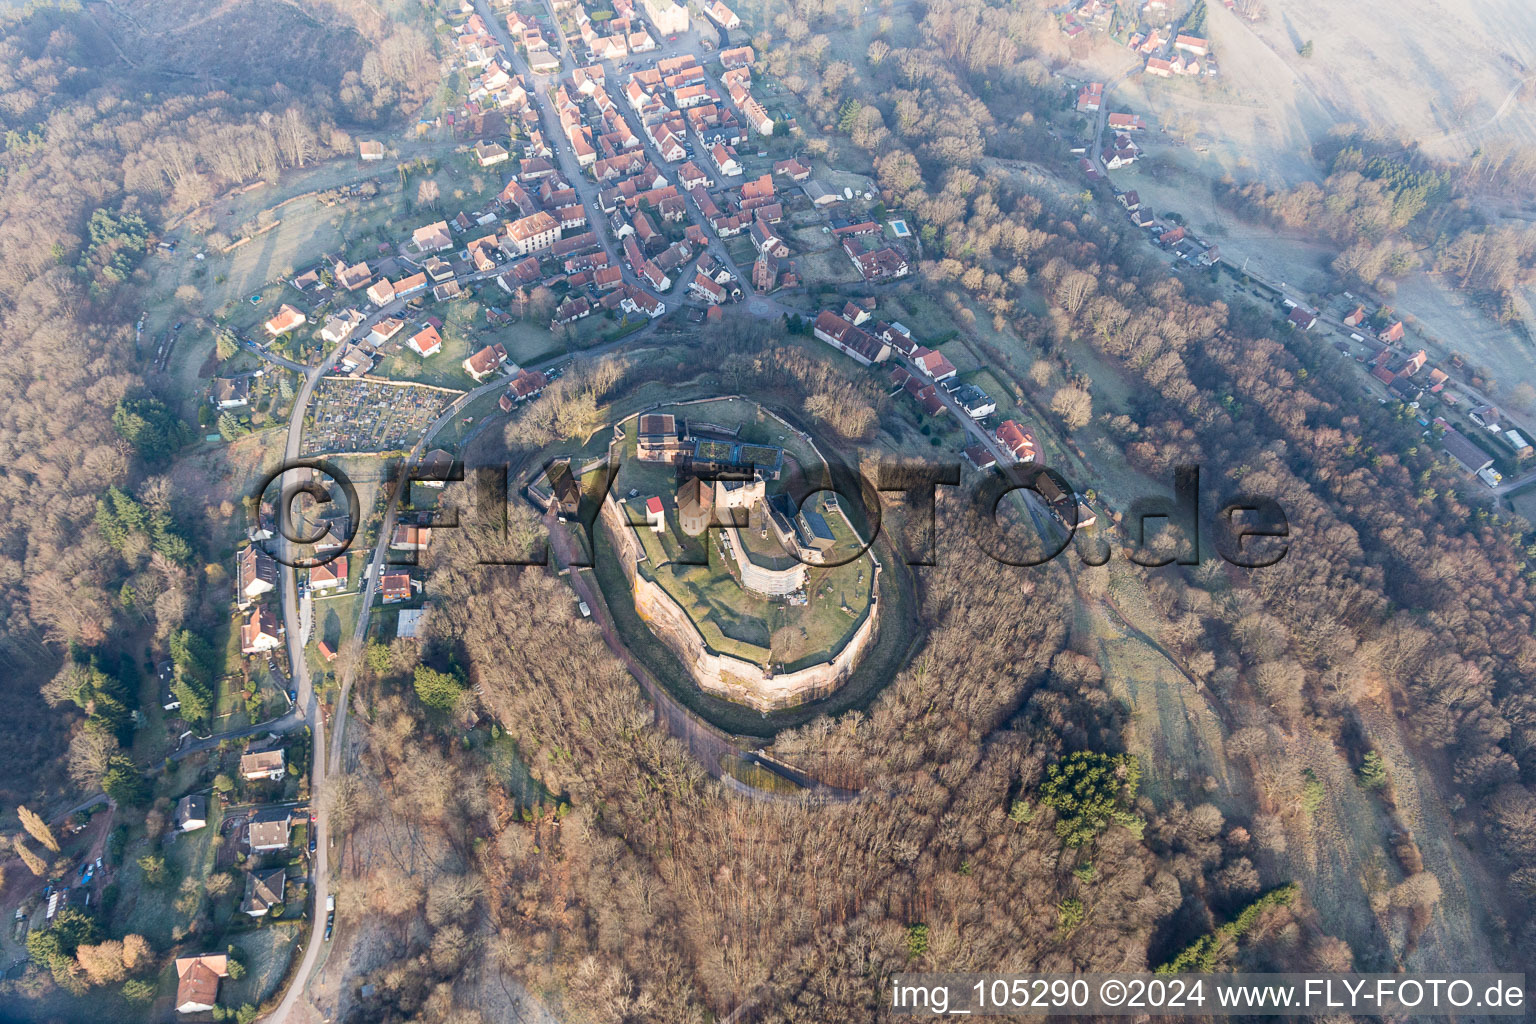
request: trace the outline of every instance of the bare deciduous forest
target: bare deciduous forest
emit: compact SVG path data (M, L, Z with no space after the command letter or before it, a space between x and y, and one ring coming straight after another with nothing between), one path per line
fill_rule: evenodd
M161 223L233 185L353 149L342 125L379 117L375 99L393 116L436 83L436 65L425 37L344 4L311 35L352 40L357 66L311 61L289 46L260 51L284 83L266 90L255 81L227 88L128 62L117 54L109 31L86 8L38 6L5 14L0 33L0 323L9 341L0 362L6 400L0 404L0 647L10 668L0 686L15 732L0 754L4 796L11 801L62 791L65 752L81 717L50 712L39 692L64 659L104 661L134 699L150 646L188 626L203 629L224 612L221 593L208 601L205 562L224 558L198 549L213 513L172 492L162 472L186 435L137 370L134 327L147 278L142 264ZM100 528L97 499L119 486L140 506L138 517L112 539ZM230 23L201 18L182 41L211 61L195 34L226 32L249 12L235 12ZM347 76L367 82L369 100L347 99Z
M1297 541L1277 568L1249 575L1177 566L1139 574L1168 649L1219 709L1251 812L1238 820L1201 799L1149 800L1126 748L1131 714L1069 628L1076 608L1107 590L1106 571L1061 565L1021 571L976 557L962 530L939 530L939 563L917 575L922 644L869 708L779 734L774 752L859 793L847 803L801 804L732 794L658 727L636 684L552 573L480 567L468 531L443 531L427 559L434 609L424 643L371 644L362 659L351 771L327 791L345 905L364 907L372 944L353 1021L493 1020L487 988L513 981L575 1022L700 1022L751 1003L753 1021L878 1020L883 980L900 969L1069 970L1240 965L1254 969L1393 969L1438 914L1439 886L1406 828L1389 837L1399 881L1376 908L1395 928L1365 949L1324 933L1307 893L1290 886L1286 844L1323 798L1294 752L1303 737L1330 744L1396 814L1366 719L1379 712L1435 777L1487 876L1493 951L1520 964L1536 945L1536 607L1526 526L1489 511L1411 427L1323 364L1323 346L1148 259L1142 239L1077 199L1024 188L980 162L1036 156L1050 146L1042 117L1060 104L1040 43L1056 30L1043 0L1001 8L964 0L918 9L926 49L909 48L883 28L864 57L835 55L829 38L862 2L743 2L763 65L832 136L808 143L815 156L861 163L921 229L923 294L968 327L979 309L1039 344L1063 371L1088 349L1136 384L1130 411L1107 422L1135 468L1159 479L1183 462L1282 503ZM190 640L227 612L218 554L204 550L212 513L171 490L164 468L186 438L136 361L133 325L157 228L238 183L353 150L352 131L402 114L438 85L431 38L359 4L312 5L348 61L277 61L268 90L189 81L121 61L99 21L76 8L35 8L0 24L0 325L9 343L0 357L0 640L11 741L0 754L7 801L90 789L107 778L148 652L166 646L189 677L202 657ZM1354 253L1336 269L1369 281L1399 265L1421 208L1442 201L1441 167L1384 167L1342 148L1324 190L1228 195L1278 221L1309 220ZM890 399L871 377L780 343L767 330L722 328L711 369L727 386L799 397L795 407L852 452L876 438ZM604 404L646 382L681 380L698 369L612 360L573 370L505 438L519 452L602 428ZM1453 209L1435 262L1471 287L1501 294L1526 279L1530 233L1491 230ZM1090 380L1056 392L1064 422L1091 423ZM1491 180L1513 178L1529 156L1510 151L1471 169Z
M1155 928L1181 905L1180 877L1207 889L1214 907L1240 906L1256 892L1245 830L1227 827L1214 807L1156 809L1128 798L1118 820L1081 847L1062 843L1059 813L1033 797L1050 765L1072 750L1115 750L1123 723L1092 662L1062 647L1071 594L1064 570L1025 580L1019 570L974 558L958 530L940 530L950 540L921 588L927 641L872 709L782 735L774 748L817 772L860 784L861 799L818 807L729 797L678 744L653 727L650 710L594 625L577 617L561 582L539 569L487 573L464 537L452 536L434 553L435 633L421 657L437 665L456 665L555 799L531 820L514 814L478 757L456 752L448 734L423 733L397 685L417 668L412 650L378 651L374 720L347 818L355 822L381 813L414 822L415 846L439 851L413 880L374 873L354 884L408 938L405 954L374 973L378 992L358 1009L359 1019L426 1019L452 999L441 990L483 971L507 971L577 1020L702 1021L751 999L761 1020L872 1019L880 1014L880 978L905 968L1102 970L1145 967ZM436 920L430 891L440 882L466 892L456 917Z

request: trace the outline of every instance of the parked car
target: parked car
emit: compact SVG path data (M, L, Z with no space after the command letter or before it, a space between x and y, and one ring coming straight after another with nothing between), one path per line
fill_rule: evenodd
M288 689L288 697L291 704L296 704L297 700L297 693L296 689Z

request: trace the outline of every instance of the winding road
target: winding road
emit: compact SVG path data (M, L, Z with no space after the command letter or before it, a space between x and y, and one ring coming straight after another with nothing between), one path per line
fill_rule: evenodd
M332 839L327 808L322 796L327 780L344 772L345 731L358 653L366 637L376 585L410 475L435 436L477 398L505 387L506 379L500 376L458 397L423 434L409 454L388 501L367 568L349 654L343 661L330 745L326 743L326 720L304 656L307 620L301 608L296 570L287 564L280 567L280 585L288 654L298 700L292 713L277 721L285 732L307 723L312 729L311 805L315 813L316 854L312 863L313 914L299 964L281 1001L266 1019L277 1023L300 1019L295 1012L306 1002L309 981L322 957L325 903L329 894L329 851ZM600 593L587 572L571 572L572 587L595 609L610 645L640 683L669 732L684 739L695 756L719 778L723 755L756 760L756 753L704 723L678 705L617 640ZM534 75L485 0L477 0L477 7L517 71L528 81L558 165L587 208L590 227L614 265L623 267L597 202L598 185L582 173L560 129L549 92L558 75ZM318 364L309 368L247 340L245 345L266 359L304 376L290 416L285 451L285 466L300 459L305 419L318 382L333 368L347 344L339 344ZM747 280L689 198L690 216L710 237L709 251L750 290ZM765 296L748 295L747 310L756 317L804 316L806 312ZM373 312L352 334L361 338L380 320L404 311L406 300L397 300ZM619 340L581 352L582 357L599 356L633 342L655 330L653 323ZM638 133L654 163L675 175L675 168L661 160L644 133ZM461 278L468 283L501 273L500 267ZM649 289L632 268L624 268L626 282ZM658 58L691 48L687 41L657 54ZM281 482L285 488L297 482L286 474ZM287 553L292 546L284 539L279 544Z

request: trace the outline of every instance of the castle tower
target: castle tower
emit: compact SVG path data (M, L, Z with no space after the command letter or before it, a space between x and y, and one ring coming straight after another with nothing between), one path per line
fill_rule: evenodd
M691 476L679 487L677 495L679 520L684 534L696 537L706 532L712 522L715 504L715 488L696 477Z

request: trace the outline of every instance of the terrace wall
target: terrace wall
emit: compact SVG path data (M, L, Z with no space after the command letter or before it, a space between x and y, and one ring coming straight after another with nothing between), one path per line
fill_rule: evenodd
M631 587L637 613L685 666L696 683L705 691L764 712L791 707L826 696L843 683L864 656L878 629L881 564L875 561L870 604L863 621L844 647L830 660L789 673L772 675L762 667L746 660L712 651L685 611L664 589L637 570L641 547L613 497L604 498L600 519L609 535Z

